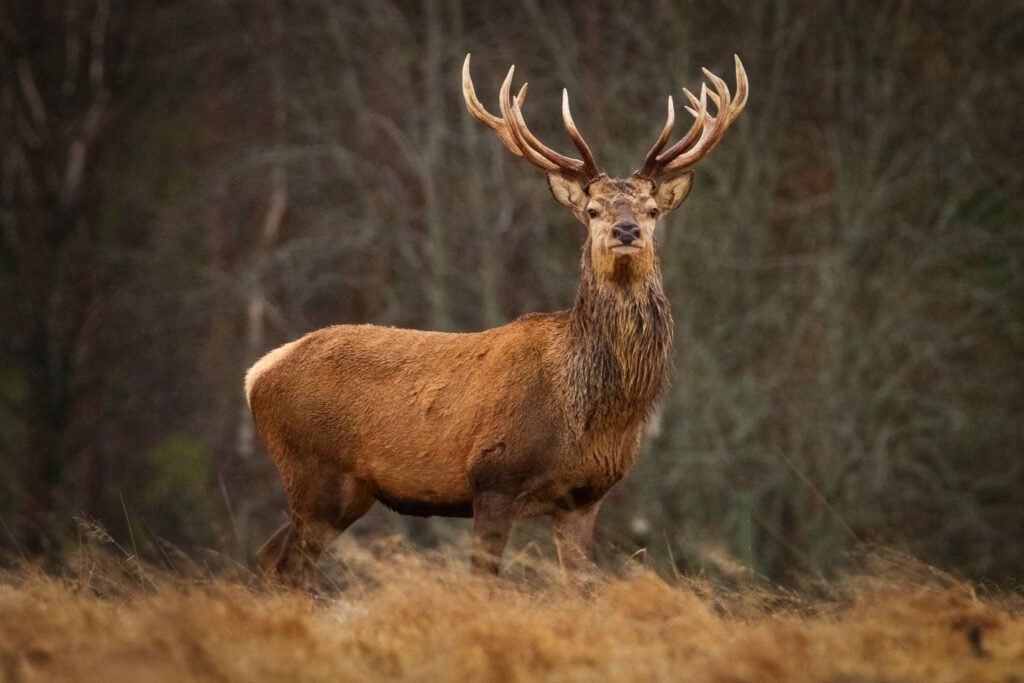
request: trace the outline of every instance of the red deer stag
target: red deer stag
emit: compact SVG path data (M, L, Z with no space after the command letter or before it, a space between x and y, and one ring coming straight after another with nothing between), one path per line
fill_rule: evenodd
M705 69L713 88L702 87L699 97L684 89L694 121L682 139L665 150L675 120L671 96L663 130L638 171L625 179L611 179L600 170L571 117L565 90L562 105L563 122L582 159L567 157L542 144L526 126L521 111L527 85L511 97L512 68L500 89L500 118L486 111L475 95L466 55L461 83L468 111L490 128L510 151L546 172L552 194L587 227L589 235L583 245L578 290L572 309L549 314L529 314L504 326L476 333L445 333L363 325L338 325L315 331L268 353L247 371L245 388L256 425L279 472L291 509L291 519L257 553L260 571L286 584L306 585L322 549L378 501L404 514L473 517L473 568L495 574L514 519L550 515L561 560L570 570L592 566L594 518L607 491L628 472L638 453L642 430L665 384L674 329L655 251L655 222L682 203L694 177L689 169L716 145L747 102L747 81L741 62L735 57L736 95L732 97L724 81Z

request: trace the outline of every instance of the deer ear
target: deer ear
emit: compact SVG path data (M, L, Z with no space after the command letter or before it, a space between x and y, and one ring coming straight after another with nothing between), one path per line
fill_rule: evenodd
M580 183L573 179L558 173L550 172L547 176L549 187L555 199L572 210L579 216L582 212L587 200L587 195Z
M690 171L661 182L655 190L655 200L662 214L666 214L679 206L686 197L691 189L694 173Z

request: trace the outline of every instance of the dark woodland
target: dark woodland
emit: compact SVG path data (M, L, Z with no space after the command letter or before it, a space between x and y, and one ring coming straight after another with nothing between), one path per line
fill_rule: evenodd
M361 323L451 331L481 331L531 312L564 310L573 302L583 229L550 195L543 174L509 154L465 109L458 74L469 51L480 100L496 111L498 86L511 63L531 90L524 114L538 136L563 152L572 149L558 113L562 86L569 89L576 122L609 174L624 176L637 167L663 125L665 96L700 87L702 65L732 81L732 54L740 54L750 79L750 103L714 152L699 165L688 201L658 228L661 267L676 326L670 385L648 429L640 459L604 505L596 526L604 557L643 552L651 564L684 574L747 572L778 582L837 573L861 547L894 548L961 577L1017 585L1024 579L1024 93L1024 7L1017 1L556 2L184 0L0 0L0 551L4 558L60 559L94 523L152 557L168 542L190 554L211 547L249 565L259 544L282 522L286 504L276 473L256 435L242 390L244 371L267 350L326 324ZM400 517L379 506L351 530L356 541L401 534L424 546L461 542L466 521Z

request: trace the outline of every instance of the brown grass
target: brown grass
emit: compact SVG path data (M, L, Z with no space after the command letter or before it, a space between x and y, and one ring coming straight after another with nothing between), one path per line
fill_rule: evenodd
M150 570L128 554L114 555L87 546L70 558L60 577L25 568L5 575L0 585L0 663L8 681L319 681L795 681L1024 681L1024 601L1019 594L985 592L906 559L876 556L862 574L795 593L761 587L719 586L697 579L666 580L634 563L582 590L564 582L556 568L512 557L500 582L472 578L463 561L384 545L374 554L348 540L340 548L345 560L327 568L328 597L260 590L243 570L226 566L210 570L183 556L164 554L169 571Z

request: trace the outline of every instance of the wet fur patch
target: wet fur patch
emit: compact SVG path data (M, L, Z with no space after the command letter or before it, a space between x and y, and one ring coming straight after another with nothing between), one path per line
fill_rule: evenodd
M584 429L624 427L628 424L646 420L665 387L673 334L673 326L669 303L664 293L657 259L647 273L636 273L629 267L610 283L599 284L590 257L590 239L583 248L580 283L570 325L570 350L566 365L570 405Z

